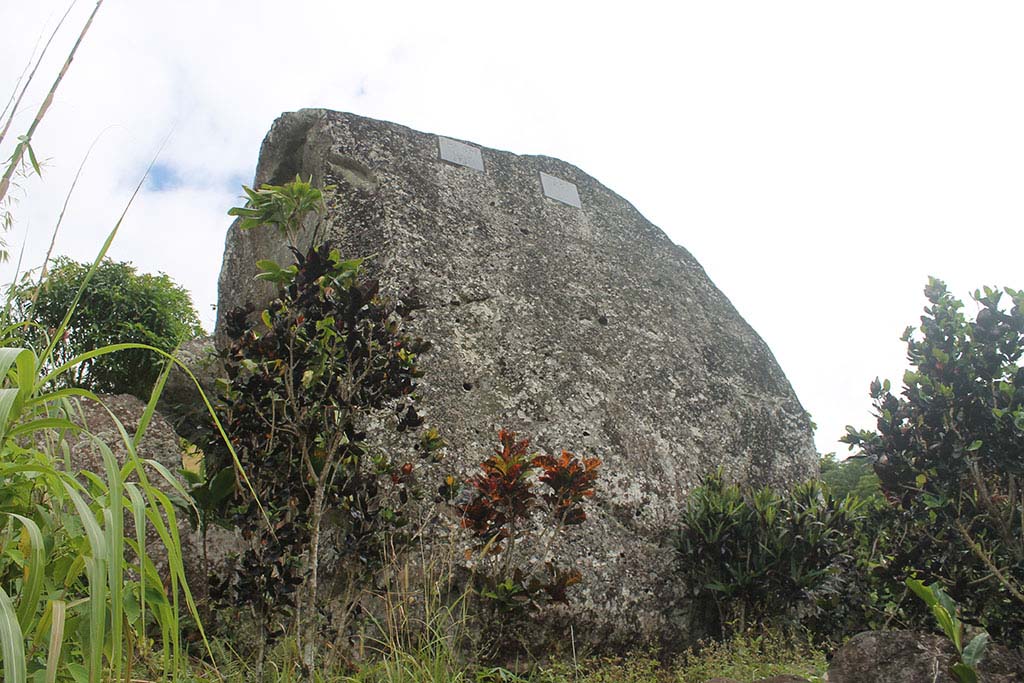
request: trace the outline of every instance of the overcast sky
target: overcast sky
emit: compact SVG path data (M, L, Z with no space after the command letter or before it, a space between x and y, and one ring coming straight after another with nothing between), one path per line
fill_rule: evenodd
M27 267L40 263L74 172L97 139L57 240L56 253L91 260L164 138L156 172L132 208L110 255L148 272L163 271L188 288L209 330L229 209L253 176L261 139L279 113L312 106L343 110L518 153L551 155L575 164L624 197L700 261L714 282L769 345L814 421L820 451L847 450L836 442L847 424L870 426L868 383L877 375L899 380L906 364L900 333L920 318L927 275L943 278L963 298L981 285L1024 286L1024 2L765 2L340 2L229 0L106 0L33 143L46 165L42 178L24 182L13 231L6 236L15 257L24 241ZM0 95L5 102L41 34L48 36L67 2L0 0ZM79 0L40 71L13 132L23 133L95 2Z

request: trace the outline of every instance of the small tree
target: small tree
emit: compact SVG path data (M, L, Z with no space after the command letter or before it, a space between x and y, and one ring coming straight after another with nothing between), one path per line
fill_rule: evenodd
M144 343L170 352L183 340L204 334L188 292L164 274L141 274L129 263L106 260L100 264L78 302L63 338L56 346L48 362L51 367L58 367L81 353L120 343ZM42 348L49 335L60 326L92 264L76 262L59 256L41 285L25 284L13 289L9 303L13 322L25 322L25 341ZM58 380L67 386L84 387L100 393L129 393L146 399L163 365L162 360L154 353L139 349L130 349L91 358L79 364L74 371L62 374Z
M361 259L343 260L338 252L320 244L303 253L291 247L297 261L286 269L264 260L260 276L279 285L278 297L253 321L252 310L240 309L227 314L226 331L231 343L224 356L228 378L223 387L227 431L257 495L238 497L236 518L250 544L229 587L234 599L251 605L261 619L264 641L280 634L271 617L291 607L306 678L313 678L320 625L321 544L328 510L332 510L331 530L336 539L337 560L331 572L342 580L341 610L332 626L344 632L360 583L379 561L386 534L404 525L401 509L412 493L412 463L397 464L368 450L364 428L367 414L399 400L411 401L417 345L401 332L397 315L379 295L377 282L362 275ZM292 242L309 212L323 210L320 191L298 179L293 183L248 191L250 204L231 213L246 216L242 228L273 224ZM420 424L411 403L401 410L400 429Z
M893 395L890 382L876 379L870 386L877 421L875 430L857 430L850 426L844 439L872 463L887 496L906 516L908 544L914 548L905 558L907 572L918 564L926 581L945 581L951 592L965 607L966 618L985 623L993 634L1019 642L1024 632L1024 357L1024 292L1007 288L1004 292L987 288L972 296L980 307L973 321L963 316L963 304L948 292L943 282L931 278L925 290L928 301L919 330L908 328L903 336L911 368L904 374L902 393ZM1011 300L1009 308L1001 306L1004 294Z

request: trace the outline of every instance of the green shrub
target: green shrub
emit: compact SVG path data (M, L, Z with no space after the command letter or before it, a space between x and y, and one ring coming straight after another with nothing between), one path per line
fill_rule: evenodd
M869 462L860 458L849 458L841 461L836 459L835 453L827 453L819 459L821 481L828 486L833 496L840 499L852 494L873 506L885 504L878 478Z
M716 638L743 631L752 626L768 624L799 624L826 638L837 638L847 626L852 577L856 561L851 540L856 537L862 504L853 496L838 501L818 482L803 483L789 493L779 493L770 489L748 490L726 482L721 471L709 476L691 495L676 539L681 579L694 591L695 621Z
M904 335L911 367L904 375L901 394L893 395L889 381L876 380L870 385L877 423L874 430L857 430L850 426L844 441L860 449L859 455L872 463L887 497L895 505L889 518L890 537L902 539L891 547L884 569L893 583L900 583L916 571L925 582L939 582L961 606L965 622L984 626L997 640L1018 645L1024 643L1024 431L1024 292L1008 289L1003 292L987 288L973 295L979 309L973 321L963 316L963 304L950 294L942 282L931 278L925 291L928 301L919 330L908 328ZM922 613L919 604L905 605L909 615ZM1011 302L1003 306L1004 294Z
M69 322L47 361L50 367L58 367L83 352L118 343L145 344L170 353L182 340L203 334L188 292L165 275L138 274L131 264L103 259L82 292ZM22 333L28 343L37 348L45 347L71 308L92 265L59 257L40 286L24 284L14 289L10 298L12 322L28 322ZM151 351L135 348L97 356L78 363L73 371L64 373L57 379L64 386L84 387L99 393L130 393L146 400L163 365L162 359Z

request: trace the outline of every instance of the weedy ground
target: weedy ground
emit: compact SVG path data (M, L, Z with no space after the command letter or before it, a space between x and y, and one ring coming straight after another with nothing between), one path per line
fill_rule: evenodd
M726 641L709 641L667 662L650 653L638 653L617 657L591 657L576 661L559 661L539 666L528 672L515 672L499 667L476 666L466 662L442 643L436 642L414 650L393 651L370 658L353 671L344 667L324 671L317 677L325 683L700 683L718 677L747 681L784 674L803 676L814 683L822 681L827 665L827 653L798 636L774 630L737 635ZM197 664L194 683L214 682L241 683L252 680L249 667L220 644L217 669ZM267 672L272 683L289 683L300 679L297 670L286 662L296 660L288 645L279 647Z

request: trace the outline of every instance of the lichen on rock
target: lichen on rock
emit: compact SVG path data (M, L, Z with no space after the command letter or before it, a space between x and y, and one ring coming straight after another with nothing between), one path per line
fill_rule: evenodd
M432 343L418 363L425 374L417 388L423 413L447 443L448 460L419 475L422 481L452 471L467 473L491 450L497 428L518 430L546 452L570 451L599 458L604 464L586 530L574 535L564 550L584 575L568 613L557 618L572 623L581 647L622 648L643 644L677 645L685 639L686 588L673 579L674 552L661 541L678 519L687 495L704 475L721 467L735 481L784 486L816 474L817 460L809 419L767 346L712 283L696 260L619 196L576 167L548 156L524 156L462 143L479 150L481 160L459 147L442 159L439 137L394 124L327 110L304 110L279 117L263 144L254 184L281 183L300 175L319 187L336 186L327 194L326 238L349 256L370 256L367 266L403 312L407 331ZM238 305L265 305L274 292L254 279L257 259L289 260L284 241L270 231L241 231L234 225L228 231L219 291L217 344L224 346L223 316Z

